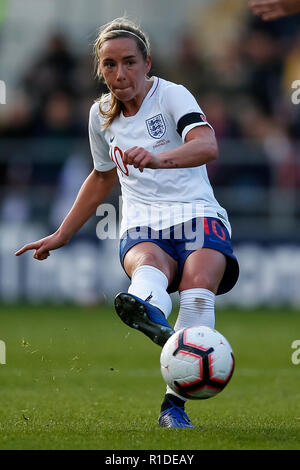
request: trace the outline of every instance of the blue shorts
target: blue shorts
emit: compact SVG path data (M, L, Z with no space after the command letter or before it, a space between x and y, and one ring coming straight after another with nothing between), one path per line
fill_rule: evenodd
M210 248L225 254L227 260L225 272L218 288L217 295L223 294L231 290L238 280L239 274L239 266L236 257L234 256L230 238L228 231L220 219L209 217L203 218L196 218L182 224L177 225L165 230L155 231L148 227L139 227L127 230L120 240L120 261L124 269L123 261L126 254L132 247L139 243L148 241L156 244L174 259L178 264L178 271L176 277L168 289L168 293L177 292L180 283L185 262L188 256L196 250L203 248Z

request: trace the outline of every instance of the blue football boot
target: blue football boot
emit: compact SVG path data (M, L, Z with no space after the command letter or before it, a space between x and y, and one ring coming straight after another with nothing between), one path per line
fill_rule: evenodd
M140 298L128 293L119 293L115 298L115 309L121 320L129 326L142 332L150 338L155 343L163 347L170 336L174 334L174 330L168 322L163 313L160 309L141 299Z
M168 408L160 413L158 421L159 425L163 427L172 428L194 428L184 409L184 408L176 406L173 403L170 408Z

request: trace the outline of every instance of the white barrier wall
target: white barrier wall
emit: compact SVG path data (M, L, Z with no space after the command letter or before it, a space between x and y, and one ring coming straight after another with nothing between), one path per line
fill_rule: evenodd
M111 301L117 292L128 289L129 281L122 269L119 260L117 240L107 240L99 242L96 237L87 241L78 236L67 246L52 252L50 257L45 261L38 261L32 258L33 252L17 257L13 253L26 243L48 235L43 227L23 226L6 224L0 227L0 300L10 302L25 300L35 302L49 301L56 302L72 301L82 303L93 303L107 300ZM280 305L300 307L300 245L277 245L264 247L254 243L237 245L235 251L239 261L241 273L238 283L230 293L217 298L218 305L254 306L265 304L273 306Z

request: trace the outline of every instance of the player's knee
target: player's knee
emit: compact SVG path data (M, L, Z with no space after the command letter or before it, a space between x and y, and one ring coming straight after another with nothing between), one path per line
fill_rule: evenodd
M212 278L204 273L199 273L195 274L191 277L182 279L179 289L181 291L189 289L198 288L200 288L205 289L214 293L216 293L218 286L216 280Z
M143 250L140 243L135 250L134 246L126 255L124 261L124 266L127 273L131 278L134 271L138 268L142 266L148 265L156 268L163 272L170 282L171 282L175 275L177 268L177 263L156 246L144 247Z
M137 257L134 264L135 265L135 269L142 266L146 265L155 267L165 273L168 273L168 269L167 267L158 256L154 253L148 252L144 252L146 253L140 253Z

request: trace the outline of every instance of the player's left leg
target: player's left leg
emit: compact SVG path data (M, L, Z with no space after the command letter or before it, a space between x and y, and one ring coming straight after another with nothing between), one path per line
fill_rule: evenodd
M185 262L180 285L179 284L180 302L180 308L177 320L175 326L175 331L186 327L205 325L213 328L215 323L215 296L225 271L226 265L226 258L224 254L218 251L207 248L202 248L191 253L188 257ZM193 427L185 412L184 407L186 400L168 387L162 404L159 419L159 425L167 427Z
M191 253L188 257L185 262L181 280L179 287L180 299L180 308L175 327L175 330L193 326L205 325L213 328L215 323L215 314L214 310L215 296L226 269L226 256L222 253L213 249L207 248L202 248Z

